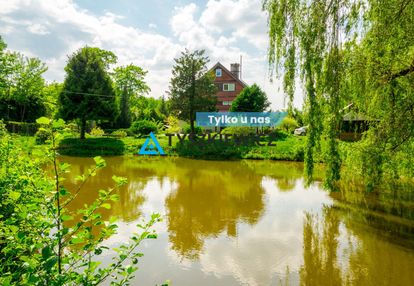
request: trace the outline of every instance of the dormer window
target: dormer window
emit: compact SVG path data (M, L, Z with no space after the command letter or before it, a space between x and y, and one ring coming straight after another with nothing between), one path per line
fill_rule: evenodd
M222 69L218 68L215 70L216 76L217 77L221 77L222 75Z

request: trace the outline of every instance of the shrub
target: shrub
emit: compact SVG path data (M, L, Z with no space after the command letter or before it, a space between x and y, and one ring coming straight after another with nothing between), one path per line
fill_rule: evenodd
M270 137L274 140L283 140L289 136L290 135L286 132L279 129L277 129L273 130L273 131L269 133L269 137Z
M12 121L8 121L6 124L6 129L11 133L15 133L23 135L32 136L37 132L38 125L36 123L16 122Z
M83 140L76 138L64 138L59 144L58 150L61 155L74 156L83 156L87 157L102 156L108 156L123 155L125 151L125 147L124 143L120 140L115 138L87 138Z
M240 135L245 136L252 135L256 134L256 129L257 128L244 126L245 127L228 127L224 129L221 133L223 134Z
M305 155L304 146L302 145L296 145L293 150L293 159L297 161L304 161L304 153Z
M102 211L110 209L115 201L119 200L119 188L127 183L125 178L113 176L114 186L97 191L98 196L88 205L76 208L81 218L72 212L72 206L68 206L83 189L82 186L101 169L105 167L105 161L99 157L94 158L95 166L82 173L76 181L79 186L76 193L69 193L63 183L62 175L70 172L69 164L58 161L58 155L53 140L48 148L44 148L43 157L30 156L9 136L0 137L0 215L1 260L0 271L0 285L95 285L108 284L129 285L134 272L138 269L135 265L143 254L136 249L143 240L156 238L156 234L152 231L152 226L160 220L160 216L153 213L149 221L137 225L141 233L133 235L116 249L109 250L117 254L112 258L113 264L106 266L99 265L100 255L108 255L109 248L103 243L117 233L117 226L112 218L104 222ZM50 138L57 139L55 130L64 128L63 121L51 121L45 117L38 120L45 128L46 133L50 134ZM53 176L50 176L49 169L53 169ZM55 168L50 167L51 160ZM115 281L106 281L112 278Z
M77 137L79 136L79 132L78 125L76 123L72 122L65 125L64 131L63 135L66 137Z
M0 136L3 136L7 134L7 130L5 125L3 121L4 120L0 120Z
M191 126L188 124L186 124L183 128L183 132L187 134L190 134L191 132ZM199 126L195 126L195 134L202 134L203 132L202 128Z
M165 121L165 125L166 133L178 133L180 129L179 124L179 119L171 115L167 117Z
M158 129L158 127L156 123L152 121L146 120L138 120L140 121L135 121L129 129L133 134L138 135L147 135L152 132L155 133L157 133Z
M286 132L293 133L294 129L298 127L298 122L297 124L296 120L291 117L288 116L284 118L280 126L280 128L286 131Z
M35 140L36 144L41 145L41 144L45 144L47 140L48 140L50 135L48 131L47 130L43 128L39 128L35 135Z
M177 154L184 157L198 158L213 159L223 160L224 159L241 159L242 148L228 143L218 141L214 141L206 145L194 144L194 142L189 141L185 141L177 144L176 149Z
M78 133L79 131L78 125L75 123L74 122L66 124L65 128L70 132L74 134Z
M121 130L118 130L114 131L110 134L115 137L124 138L128 136L127 132L123 130L119 129Z
M100 128L99 127L95 127L91 130L90 135L95 136L103 136L105 132Z

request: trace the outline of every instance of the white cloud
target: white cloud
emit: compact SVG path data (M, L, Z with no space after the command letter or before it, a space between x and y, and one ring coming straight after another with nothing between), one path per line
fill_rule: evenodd
M284 99L276 89L277 85L269 83L267 61L266 15L261 11L261 0L209 0L205 6L198 6L193 3L173 9L169 22L172 34L158 32L157 23L148 23L146 31L120 22L126 17L107 11L99 16L79 7L73 0L16 0L14 1L1 1L0 6L0 33L16 40L8 47L40 57L50 66L46 76L48 80L63 80L66 57L84 45L96 46L113 51L118 57L119 65L134 63L149 71L147 79L152 91L151 96L158 97L165 94L168 87L173 61L185 48L194 49L205 49L211 60L211 65L218 61L228 66L233 62L239 61L239 57L243 54L243 79L249 84L256 82L267 92L273 104L273 108L282 108Z
M27 30L30 32L34 34L43 35L49 34L50 33L47 28L44 25L36 23L32 25L29 25L27 28Z
M210 0L207 4L207 8L203 12L200 18L200 23L207 29L216 32L223 32L230 31L234 36L245 39L250 43L262 50L267 48L267 33L266 15L261 8L261 0L242 0L238 1L232 0L222 0L218 1L214 0Z

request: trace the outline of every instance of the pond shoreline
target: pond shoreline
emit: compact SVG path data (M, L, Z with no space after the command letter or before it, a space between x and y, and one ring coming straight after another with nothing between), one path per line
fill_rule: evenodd
M168 156L174 156L197 159L227 160L231 159L235 160L246 159L263 160L294 161L303 162L304 156L304 145L305 141L303 137L291 136L275 141L275 146L260 146L254 145L240 146L226 142L219 141L201 145L194 144L190 141L178 142L178 139L173 140L170 145L166 136L158 136L158 140L167 157ZM62 140L58 148L60 154L70 156L88 157L103 156L131 155L137 154L145 142L146 138L124 137L126 138L87 138L83 140L75 138L67 138Z

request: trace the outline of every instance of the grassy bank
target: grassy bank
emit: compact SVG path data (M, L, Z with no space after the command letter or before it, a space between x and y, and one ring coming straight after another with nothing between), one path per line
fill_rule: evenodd
M290 136L272 142L276 146L259 146L256 144L252 144L245 146L239 146L232 142L226 142L216 141L205 144L196 144L187 140L180 143L177 137L173 137L171 146L169 146L168 137L162 134L157 136L157 139L167 155L172 156L178 156L192 158L215 159L265 159L278 160L303 161L305 137ZM97 137L95 138L87 138L83 140L76 138L69 138L62 140L59 146L59 151L62 155L91 157L99 155L104 156L116 155L137 154L147 138L136 138L132 137L120 138L107 138ZM267 145L268 138L264 138L262 144Z

